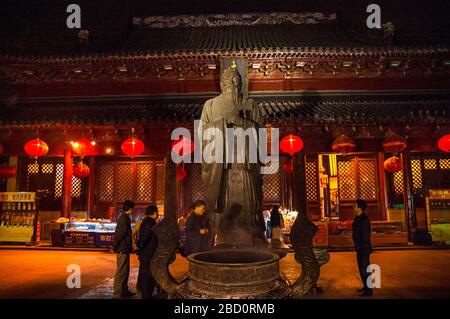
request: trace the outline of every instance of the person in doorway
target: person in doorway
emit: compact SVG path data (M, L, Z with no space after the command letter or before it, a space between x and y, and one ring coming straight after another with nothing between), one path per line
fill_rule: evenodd
M283 217L279 210L279 206L275 205L272 209L270 215L270 221L271 229L272 237L271 235L272 240L272 244L274 240L275 241L282 242L283 230L285 226Z
M130 200L124 200L122 213L119 217L117 223L113 239L113 250L116 254L117 264L114 279L114 293L113 298L124 298L133 296L135 294L128 290L128 282L130 267L130 254L132 251L132 236L131 221L130 217L135 206L134 202Z
M210 237L210 227L209 222L204 214L205 210L206 204L203 200L198 200L193 203L193 212L188 218L186 224L186 249L185 254L187 255L207 250L209 249Z
M158 215L158 209L156 205L149 205L145 211L145 216L141 224L139 231L138 240L136 245L138 250L139 262L140 260L139 272L137 282L137 289L141 291L142 297L144 299L151 299L155 285L155 281L150 270L150 262L157 248L157 238L152 229L157 223Z
M372 253L371 236L371 221L365 213L368 204L363 200L357 199L354 205L355 217L352 226L352 235L356 253L359 272L364 287L356 290L361 293L360 296L373 296L373 289L368 286L367 280L369 276L367 269L370 264L370 254Z

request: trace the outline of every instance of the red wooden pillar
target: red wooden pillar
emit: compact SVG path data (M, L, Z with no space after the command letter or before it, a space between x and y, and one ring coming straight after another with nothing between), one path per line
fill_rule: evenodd
M387 208L389 204L388 198L386 190L386 175L384 167L384 157L385 157L383 152L379 152L378 155L378 166L379 188L379 202L380 220L387 220Z
M93 155L89 160L90 173L88 182L87 197L87 212L88 218L93 218L91 217L96 216L96 219L100 217L95 215L94 207L95 203L95 192L96 170L96 163L95 158Z
M66 143L64 154L64 164L63 183L62 202L62 206L61 217L71 218L72 191L72 185L73 161L71 148L69 143Z

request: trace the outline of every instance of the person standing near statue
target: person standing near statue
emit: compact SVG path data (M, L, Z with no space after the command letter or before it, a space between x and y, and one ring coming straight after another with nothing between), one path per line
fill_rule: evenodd
M363 287L356 290L361 293L360 296L373 296L373 289L367 285L367 280L369 276L367 269L370 264L370 254L372 253L371 236L371 221L365 213L367 206L366 201L358 199L355 202L354 206L355 216L352 228L352 235L357 257L358 268L363 285Z
M258 146L258 130L263 124L263 118L257 105L250 99L241 94L242 79L235 65L223 71L220 80L221 94L205 103L201 116L201 130L202 134L199 139L203 141L203 152L209 144L204 141L204 132L211 129L220 130L224 138L223 143L224 148L230 141L227 137L227 129L239 129L247 132L253 130L254 134L248 134L244 149L232 148L231 156L234 160L229 160L229 156L223 152L223 161L202 162L202 180L205 191L206 209L207 217L212 221L212 241L217 236L215 244L220 245L265 245L264 232L265 228L262 213L262 178L259 170L260 166L258 162L251 163L248 144L252 138L254 143ZM239 157L245 160L240 162L235 161Z
M136 295L128 290L128 281L130 269L130 254L132 251L132 233L130 216L133 212L135 204L132 200L125 200L123 204L123 211L118 219L113 239L113 250L116 254L117 265L114 280L114 292L113 299L128 297Z
M186 239L185 256L191 254L204 251L210 249L210 228L209 221L204 214L205 212L206 203L202 200L198 200L192 204L193 211L188 218L186 222Z

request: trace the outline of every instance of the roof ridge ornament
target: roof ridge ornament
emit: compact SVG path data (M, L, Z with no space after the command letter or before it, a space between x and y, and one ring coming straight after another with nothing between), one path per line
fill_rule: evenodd
M197 15L158 16L140 17L133 17L133 24L135 25L158 29L182 27L212 27L235 26L266 25L274 25L288 23L299 25L304 24L316 24L323 21L332 21L337 20L337 13L307 12L284 12L262 13L254 13L237 13L219 14Z

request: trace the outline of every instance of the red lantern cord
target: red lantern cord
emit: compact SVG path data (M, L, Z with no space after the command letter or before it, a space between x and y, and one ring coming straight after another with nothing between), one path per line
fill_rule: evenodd
M292 156L296 153L302 150L304 146L302 139L298 136L291 134L290 134L286 136L280 141L280 148L282 152L289 154Z
M145 149L145 145L144 144L140 139L133 137L127 139L122 143L121 148L122 152L127 155L132 157L137 156L143 153Z
M48 153L49 149L48 145L45 142L38 138L29 141L24 145L24 149L25 151L28 155L37 159L38 157L46 155Z
M448 134L441 137L438 142L438 147L441 151L446 152L450 152L450 134Z

